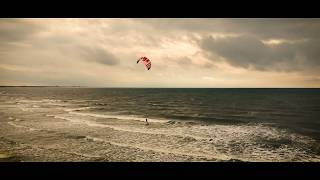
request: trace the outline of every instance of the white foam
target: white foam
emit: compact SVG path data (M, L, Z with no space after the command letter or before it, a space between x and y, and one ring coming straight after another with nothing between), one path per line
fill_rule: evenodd
M79 108L73 108L69 109L71 108L65 109L64 110L64 111L68 112L77 111L78 111L90 109L93 107L81 107Z
M25 112L33 112L33 110L29 108L20 107L21 110Z
M110 128L114 130L121 131L121 139L117 139L113 137L107 140L102 138L87 136L95 141L107 142L114 145L125 147L137 148L148 151L149 150L157 152L185 155L196 157L204 157L208 159L216 158L221 160L236 159L247 161L289 161L297 157L307 161L320 161L320 157L316 155L310 155L308 151L308 144L315 143L311 138L297 134L288 132L282 129L272 127L267 124L261 125L212 125L206 126L198 124L192 125L186 125L183 123L175 125L171 125L161 124L161 127L146 126L140 125L143 123L125 123L112 121L112 125L95 122L89 119L96 119L88 117L92 117L110 119L118 119L126 121L140 121L145 122L145 118L141 118L132 116L112 115L92 113L78 112L78 111L90 109L92 107L80 107L82 108L64 109L66 114L54 115L47 114L46 116L62 119L75 123L85 124L86 126L106 128ZM43 100L39 101L27 101L26 102L32 105L24 104L17 106L24 111L33 111L27 106L36 107L38 104L33 105L32 103L55 103L60 101ZM260 142L260 139L268 141L279 141L280 146L271 148L263 146L264 142ZM8 122L8 124L17 128L24 128L30 131L35 131L39 129L23 126L18 123ZM161 123L170 122L167 120L162 120L148 119L150 123ZM193 138L196 140L181 139L181 137ZM283 139L291 142L280 144ZM150 140L144 137L149 137L142 134L150 134ZM165 135L163 136L151 136L153 135ZM238 146L242 150L237 150ZM126 132L134 132L132 133L124 133ZM140 134L132 134L134 133L142 133Z
M159 145L155 148L153 144L149 142L151 147L150 148L146 141L144 145L142 145L137 142L123 143L115 143L115 145L125 146L152 150L162 152L168 152L178 154L183 154L198 155L226 160L227 159L237 159L245 161L290 161L296 157L300 157L301 161L308 160L319 161L320 157L318 156L311 158L304 150L306 147L297 148L296 145L301 146L308 145L308 143L315 143L313 140L305 136L290 133L276 128L261 126L239 126L233 125L231 126L225 125L203 126L195 125L197 126L172 128L162 131L159 129L139 129L121 128L112 126L111 128L118 130L143 133L148 134L162 134L168 136L172 136L193 137L197 141L185 142L180 142L180 140L173 140L172 142L165 140L164 145ZM275 141L285 139L287 139L295 144L283 144L276 148L271 148L260 146L259 145L260 138L262 140ZM244 149L242 151L238 151L236 147L238 145ZM162 136L160 141L168 138ZM98 126L102 126L90 123L89 125ZM209 137L211 141L207 141ZM307 156L307 159L302 157ZM261 142L263 145L265 142Z
M95 137L87 136L86 138L94 141L103 142L109 143L109 144L122 147L126 147L140 149L146 151L151 151L163 153L168 154L184 155L188 156L197 157L203 157L209 160L227 160L231 158L222 154L218 155L211 155L199 153L191 153L180 151L175 150L171 149L159 148L149 147L138 145L128 144L124 143L120 143Z
M40 104L57 106L63 106L66 104L64 103L60 103L63 101L59 100L50 99L34 100L19 99L15 102L18 104L30 105L30 106L34 108L38 108L41 106L39 106Z
M22 128L26 129L30 131L38 131L41 129L31 128L26 126L18 125L12 122L8 122L8 124L13 126L17 128Z
M38 100L31 100L21 99L23 100L18 99L17 102L22 103L40 103L44 101Z
M84 116L90 116L100 118L118 119L123 120L133 120L145 122L145 118L141 118L133 116L114 115L101 114L91 113L87 113L75 112L71 110L69 110L69 113L72 114ZM163 123L169 122L169 120L157 119L152 119L148 118L148 122L152 122Z
M100 100L69 100L67 101L74 102L95 102Z
M87 126L96 127L108 128L119 131L131 132L135 133L150 134L156 135L175 136L179 136L184 137L193 138L197 140L207 140L211 138L187 134L180 131L180 133L175 133L177 132L176 130L178 129L174 129L172 128L163 130L159 129L149 129L143 126L139 128L130 126L121 126L123 127L118 126L102 124L86 120L82 120L80 119L67 117L59 116L52 116L55 118L66 120L75 123L86 124Z
M89 154L84 153L72 152L65 152L64 150L64 153L74 154L80 156L88 158L100 158L101 156Z
M172 136L189 137L198 140L207 140L211 139L212 142L217 142L221 139L225 139L227 143L229 138L230 141L235 140L241 140L241 138L251 138L262 137L269 138L278 139L285 135L289 136L286 131L271 127L262 125L241 125L243 126L235 125L214 125L204 126L200 125L186 126L168 126L165 128L148 128L147 126L121 125L111 125L103 124L95 122L74 117L54 116L54 117L66 120L77 123L82 123L94 127L104 127L109 128L120 131L132 132L136 133L149 134L159 135ZM302 141L306 139L306 137L299 136ZM72 113L71 114L81 115L84 113ZM293 134L291 138L298 139ZM106 116L110 118L114 116ZM96 117L96 114L93 115Z
M61 100L53 99L44 99L40 100L40 102L61 102Z

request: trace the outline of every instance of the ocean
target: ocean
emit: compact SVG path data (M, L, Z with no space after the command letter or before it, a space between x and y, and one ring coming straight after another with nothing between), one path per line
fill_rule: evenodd
M176 162L185 161L189 162L198 161L236 161L265 162L320 161L320 89L252 88L100 88L54 87L0 87L0 161L121 161L130 162L157 161ZM149 125L144 121L148 118Z

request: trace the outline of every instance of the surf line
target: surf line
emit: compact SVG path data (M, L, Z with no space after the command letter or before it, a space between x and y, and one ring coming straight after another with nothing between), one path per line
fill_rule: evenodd
M95 127L109 128L118 131L130 132L137 133L146 134L157 135L172 136L186 138L192 138L196 140L209 140L210 138L201 137L197 136L190 135L186 135L174 133L159 132L143 130L139 130L127 129L110 125L96 123L85 120L78 120L66 117L59 116L55 116L53 115L54 118L66 120L71 122L76 123L84 124L88 126Z
M135 145L127 144L123 143L119 143L111 141L106 140L99 138L88 136L87 135L87 139L91 139L94 141L98 141L108 143L112 145L123 147L127 147L131 148L140 149L146 151L151 151L168 154L183 155L195 157L202 157L207 159L208 160L215 160L213 161L222 160L228 160L231 158L227 158L229 157L223 155L219 156L214 156L202 154L194 153L180 152L178 151L165 149L159 148L144 147Z
M30 131L40 131L40 129L31 128L26 126L18 125L12 122L8 122L8 124L17 128L24 128L29 130Z

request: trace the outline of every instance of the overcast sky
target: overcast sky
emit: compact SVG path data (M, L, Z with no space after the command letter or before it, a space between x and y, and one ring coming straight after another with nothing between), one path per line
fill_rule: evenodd
M110 87L320 87L320 19L0 19L0 85L52 85ZM142 64L136 64L136 60L142 56L147 56L152 62L152 67L149 72Z

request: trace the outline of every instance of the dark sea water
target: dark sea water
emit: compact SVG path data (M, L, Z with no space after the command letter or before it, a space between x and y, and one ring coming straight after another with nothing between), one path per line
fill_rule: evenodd
M1 87L0 92L1 142L8 147L2 150L13 152L23 161L231 161L235 160L244 161L320 161L320 89L195 89L169 88L165 89L123 88L83 88L39 87ZM144 124L147 115L150 125ZM36 156L29 151L37 152Z

